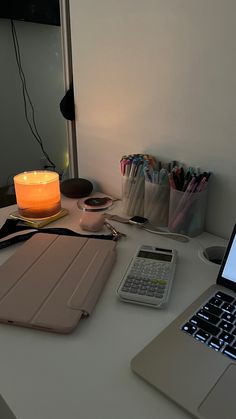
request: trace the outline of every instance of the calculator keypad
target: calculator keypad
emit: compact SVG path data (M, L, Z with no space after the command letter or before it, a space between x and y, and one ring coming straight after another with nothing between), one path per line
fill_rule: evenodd
M135 262L130 271L121 289L124 293L135 294L141 296L145 296L150 297L156 299L163 299L167 288L169 276L169 264L165 262L147 260L142 258L137 258Z

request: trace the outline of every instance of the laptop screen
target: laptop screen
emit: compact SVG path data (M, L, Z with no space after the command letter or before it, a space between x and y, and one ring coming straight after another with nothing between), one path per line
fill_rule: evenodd
M236 225L235 225L227 247L217 279L217 283L232 289L232 290L236 291Z
M229 280L236 282L236 236L235 236L231 246L230 251L228 255L227 260L224 267L222 274L223 277Z

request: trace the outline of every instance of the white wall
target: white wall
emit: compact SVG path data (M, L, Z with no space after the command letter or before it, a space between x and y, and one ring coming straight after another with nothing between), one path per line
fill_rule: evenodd
M65 92L62 63L61 40L60 28L55 26L25 22L14 21L18 37L21 54L21 60L28 88L35 110L36 121L39 133L42 137L45 149L60 171L64 168L67 149L66 121L60 113L59 104ZM0 81L1 102L0 109L1 144L0 161L0 186L6 185L9 176L25 170L31 170L40 167L42 152L36 141L30 132L25 119L21 84L15 58L12 39L10 21L5 19L0 19L1 76Z
M236 210L235 171L236 137L236 57L235 50L236 28L235 22L236 10L236 0L70 0L75 92L77 112L78 153L80 176L97 181L106 193L120 195L120 186L119 159L124 154L139 152L148 152L164 160L179 160L190 165L196 165L213 172L210 184L206 229L227 238L235 221Z

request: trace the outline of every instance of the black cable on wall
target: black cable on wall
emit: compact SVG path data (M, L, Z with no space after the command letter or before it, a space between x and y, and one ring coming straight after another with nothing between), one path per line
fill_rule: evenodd
M22 66L21 60L20 49L16 29L13 21L11 18L11 29L13 41L15 55L19 73L22 85L22 90L24 106L24 111L26 120L30 130L33 136L38 143L40 147L43 154L49 163L50 164L44 168L50 168L56 171L56 166L49 156L44 147L43 142L38 130L35 119L35 113L33 104L29 94L24 73Z

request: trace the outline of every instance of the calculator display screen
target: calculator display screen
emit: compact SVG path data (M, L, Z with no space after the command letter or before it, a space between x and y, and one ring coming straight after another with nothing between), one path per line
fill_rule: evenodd
M170 262L172 258L172 256L168 254L159 253L155 252L145 251L140 251L137 256L140 257L144 258L153 259L161 261L165 261Z

